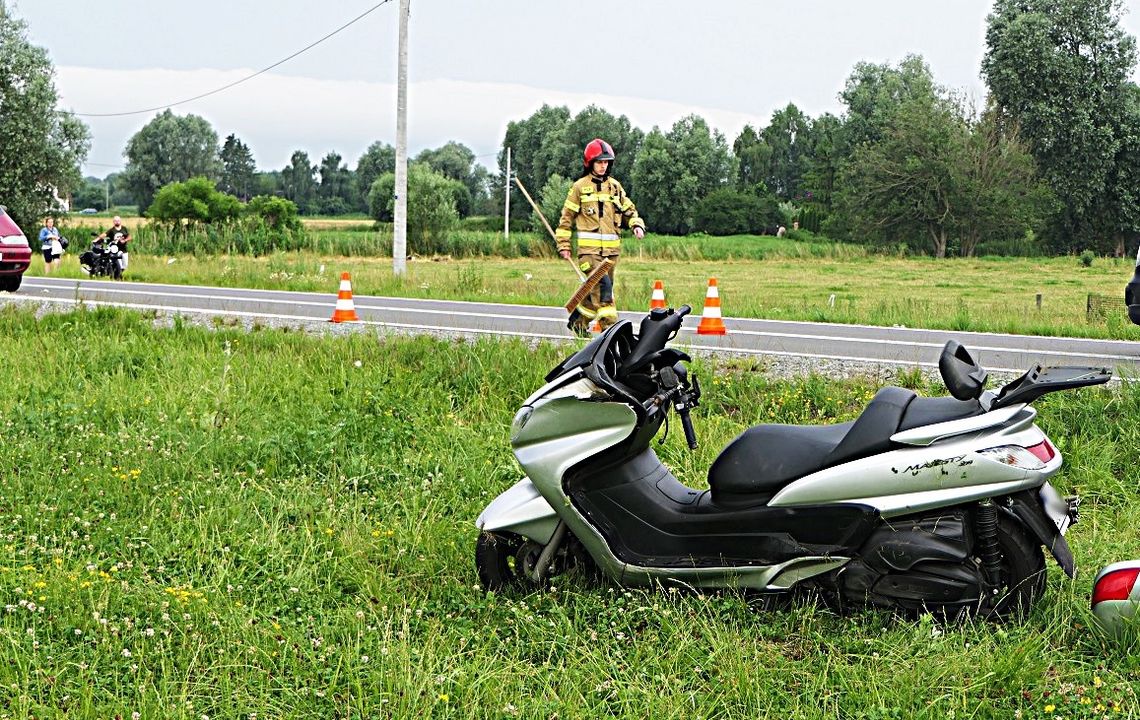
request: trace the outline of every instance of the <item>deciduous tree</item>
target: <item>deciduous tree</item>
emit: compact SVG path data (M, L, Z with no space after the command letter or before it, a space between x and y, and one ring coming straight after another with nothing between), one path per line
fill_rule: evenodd
M33 223L53 206L53 195L57 192L62 196L81 183L79 168L89 149L89 133L87 127L74 116L57 111L58 96L53 79L53 67L44 49L33 45L27 40L25 23L14 16L4 0L0 0L0 199L14 219L29 232Z
M395 148L379 140L371 144L357 162L354 178L358 198L357 207L365 211L369 209L369 195L373 184L382 174L395 172Z
M630 174L633 185L637 187L637 196L633 198L651 231L684 234L692 231L695 208L700 199L714 190L727 184L736 174L735 165L723 135L711 129L701 117L691 115L676 122L667 134L663 134L656 128L646 136Z
M772 150L757 132L750 125L746 125L733 143L733 152L737 162L736 184L738 189L745 191L751 191L759 187L766 187L765 180L771 156Z
M531 192L544 186L548 178L554 174L566 174L566 149L561 142L562 133L571 116L568 108L545 105L524 120L509 122L498 158L499 172L490 182L493 197L502 198L504 194L504 178L506 170L506 149L511 148L511 169ZM525 218L530 211L529 205L521 201L512 203L512 217ZM581 175L579 171L574 177Z
M465 191L456 193L457 209L461 217L469 216L475 198L486 194L486 179L485 170L475 162L475 153L461 143L452 141L439 148L424 150L416 156L415 162L424 164L436 172L461 184Z
M409 251L426 252L432 240L437 240L454 227L458 220L454 193L457 182L445 177L423 164L411 164L408 173L408 229ZM391 220L393 209L394 174L387 173L376 180L370 194L370 207L372 216L378 220Z
M563 208L574 180L555 173L542 188L536 199L547 221L553 229L558 227ZM537 215L532 213L530 217L530 225L532 229L548 238L548 232Z
M292 155L289 163L281 172L282 189L286 198L294 202L302 213L309 213L315 209L316 183L315 176L317 168L313 166L307 153L301 150L296 150Z
M178 116L168 109L156 116L129 140L124 154L129 160L122 179L141 209L149 207L159 189L173 182L181 182L197 177L204 177L216 183L221 177L221 163L218 158L218 136L208 121L196 115Z
M1027 230L1037 230L1055 208L1055 198L1047 184L1039 177L1034 160L1017 133L1016 125L1002 124L992 109L972 122L965 145L952 156L955 161L955 228L960 256L972 256L982 241L1000 242L1013 240L1025 236Z
M601 138L612 146L617 157L610 169L621 179L626 190L632 197L636 197L636 185L630 177L629 172L636 160L644 135L640 129L633 127L626 115L616 116L602 108L590 105L575 115L565 127L561 140L562 150L557 151L561 161L557 169L549 168L549 172L576 179L583 174L582 154L586 145L595 138Z
M1135 138L1140 132L1140 117L1132 111L1133 85L1129 80L1137 61L1136 41L1120 28L1121 0L997 0L988 21L982 73L1000 110L1019 125L1042 172L1061 202L1062 210L1057 219L1058 249L1074 250L1096 244L1101 250L1120 244L1123 234L1136 231L1140 215L1131 168L1124 165L1135 161Z
M812 144L810 119L790 102L786 107L774 112L769 125L761 133L764 143L771 150L765 180L769 190L782 200L794 200L800 195L802 182L807 170L810 149Z
M147 209L147 215L154 219L165 223L175 230L182 230L196 224L212 224L228 222L238 217L242 209L242 204L236 197L217 190L214 183L207 178L199 177L183 182L170 183L159 190L153 203Z
M931 98L914 98L901 104L890 117L890 130L875 142L866 142L858 147L844 173L840 205L858 236L870 242L887 243L911 242L915 237L926 237L935 257L944 257L954 226L955 179L952 153L964 147L967 130L947 104Z
M1008 240L1024 235L1027 230L1037 228L1049 206L1050 194L1039 180L1033 160L1017 138L1014 127L1002 127L991 112L976 120L968 109L944 95L931 98L913 98L900 105L888 119L889 130L876 142L860 145L845 168L837 203L859 237L875 243L910 243L924 237L935 257L943 257L955 246L961 255L972 255L980 242Z
M857 63L839 95L847 109L844 127L847 141L853 150L863 144L872 144L881 139L890 128L890 119L901 105L909 100L934 98L935 84L930 69L920 56L909 55L894 68L888 64Z
M836 190L836 182L842 165L850 155L850 148L842 120L828 112L813 121L813 129L804 182L804 187L810 201L819 203L828 212L832 205L832 199Z
M318 199L318 211L323 214L330 215L337 215L347 213L352 205L354 188L351 173L343 162L340 153L330 152L322 160L319 168L320 182L316 191Z

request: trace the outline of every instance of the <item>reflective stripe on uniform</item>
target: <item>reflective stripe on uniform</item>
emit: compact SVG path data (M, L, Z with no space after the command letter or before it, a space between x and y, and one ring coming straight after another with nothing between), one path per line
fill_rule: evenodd
M616 307L612 305L606 305L598 308L596 315L598 319L605 318L617 318L617 314Z
M620 240L592 240L584 241L579 240L579 250L604 249L616 249L620 248Z
M579 314L585 318L590 319L594 319L597 314L594 310L589 309L582 305L578 305L576 310Z
M621 204L621 211L624 212L634 205L628 197L623 200Z
M556 238L561 238L570 239L572 232L568 229L559 228L555 233Z
M578 239L607 240L615 240L619 239L619 235L610 233L603 233L588 231L578 231Z
M608 193L595 193L591 194L584 194L580 195L580 200L583 202L616 202L616 196Z
M564 207L569 210L576 213L580 210L580 206L576 203L569 200L565 200Z

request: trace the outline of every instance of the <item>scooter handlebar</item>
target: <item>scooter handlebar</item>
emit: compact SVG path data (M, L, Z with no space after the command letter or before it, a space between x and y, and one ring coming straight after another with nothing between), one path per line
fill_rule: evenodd
M686 406L678 410L678 414L680 417L687 444L690 450L694 450L698 447L698 443L693 425L691 420L689 408Z

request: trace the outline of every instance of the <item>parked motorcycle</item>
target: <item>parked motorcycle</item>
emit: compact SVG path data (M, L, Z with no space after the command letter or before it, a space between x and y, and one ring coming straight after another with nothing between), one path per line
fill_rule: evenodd
M650 445L672 410L679 418L690 449L698 444L690 415L702 395L696 377L688 378L686 354L665 344L676 337L690 308L654 309L638 326L622 320L552 370L516 414L510 431L513 451L528 476L493 500L477 519L476 567L484 587L494 590L540 586L553 576L576 568L601 573L620 585L677 584L701 588L737 587L775 593L811 590L841 607L862 606L1005 619L1027 612L1045 590L1044 546L1071 578L1076 568L1063 534L1077 519L1077 498L1064 498L1047 482L1062 466L1061 454L1037 426L1031 402L1046 393L1104 383L1112 377L1108 368L1036 367L995 393L984 389L988 374L965 347L950 340L941 353L938 369L952 397L924 398L905 388L883 387L855 421L821 426L759 425L745 431L722 450L708 471L708 490L686 488L660 461Z
M123 273L121 262L122 252L118 244L107 239L101 239L96 235L90 248L79 256L80 268L93 277L109 277L113 279L121 279Z

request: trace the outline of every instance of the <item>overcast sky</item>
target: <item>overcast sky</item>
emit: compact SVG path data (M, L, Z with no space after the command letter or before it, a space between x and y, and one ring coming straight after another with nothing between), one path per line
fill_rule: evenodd
M525 118L544 103L567 105L574 113L593 102L645 129L668 126L690 112L703 116L731 142L744 125L765 126L774 110L793 102L811 117L844 110L836 97L856 61L896 64L909 53L922 54L940 84L985 97L979 71L990 0L631 0L598 5L548 0L412 0L409 47L409 152L460 140L492 167L508 121ZM56 69L62 108L81 113L119 113L160 106L215 89L287 57L375 6L380 0L195 0L189 3L166 0L7 0L27 23L31 41L47 49ZM398 0L391 0L337 35L263 75L211 97L172 107L175 113L205 116L223 138L232 132L249 145L260 169L280 169L295 149L306 149L314 162L335 149L351 167L374 139L394 144ZM84 117L94 136L85 173L100 176L121 169L126 141L157 112L114 118ZM1140 0L1126 0L1123 27L1135 36L1140 28Z

